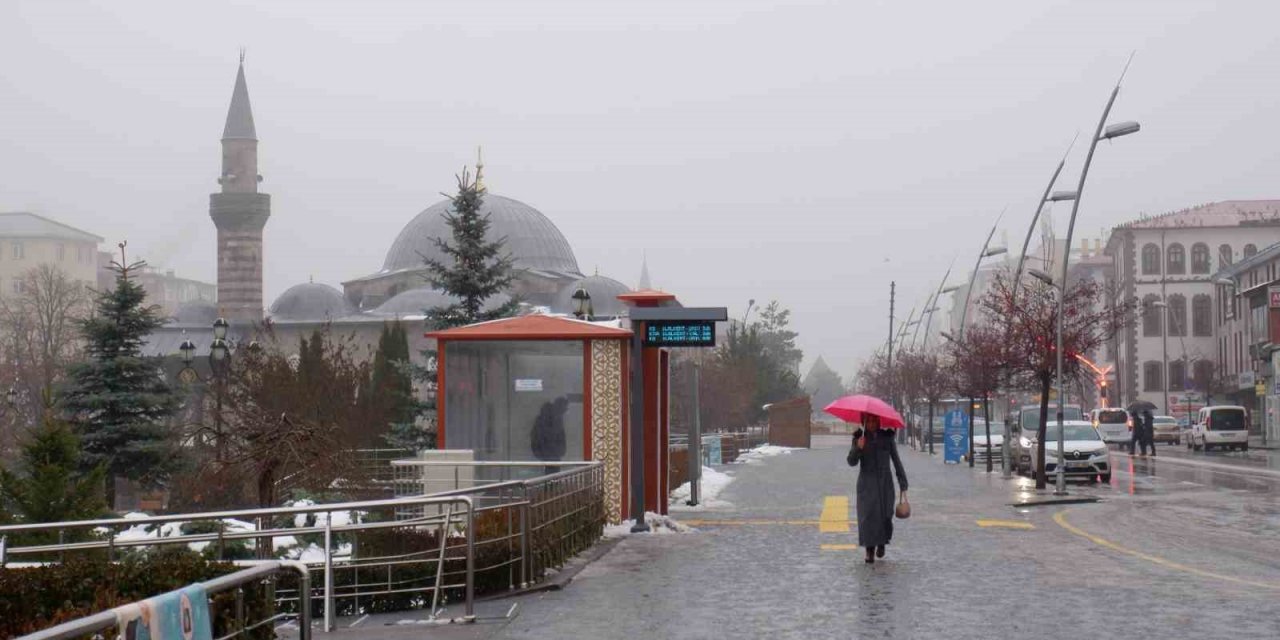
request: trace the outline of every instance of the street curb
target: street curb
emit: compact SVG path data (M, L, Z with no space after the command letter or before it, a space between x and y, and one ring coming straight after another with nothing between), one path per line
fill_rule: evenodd
M570 584L576 575L593 562L599 559L613 549L624 538L603 539L584 555L573 559L554 576L547 580L523 588L511 590L503 593L477 598L476 602L485 602L517 597L545 591L556 591L561 590Z
M1019 502L1009 503L1008 506L1015 507L1046 506L1060 505L1083 504L1100 502L1101 498L1094 496L1077 496L1073 497L1060 498L1052 497L1034 498Z

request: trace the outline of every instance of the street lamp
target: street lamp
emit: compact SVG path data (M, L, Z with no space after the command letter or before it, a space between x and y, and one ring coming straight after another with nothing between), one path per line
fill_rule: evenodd
M1050 286L1055 286L1055 283L1052 277L1047 273L1041 270L1035 268L1027 270L1028 275Z
M580 287L575 290L571 296L575 306L573 315L579 319L589 318L592 314L591 303L591 297L588 291L584 287Z
M1064 468L1064 460L1065 450L1063 357L1063 323L1065 311L1066 283L1075 222L1077 218L1079 205L1082 198L1085 183L1098 142L1136 133L1141 128L1137 122L1127 121L1106 127L1106 122L1119 91L1128 63L1112 91L1100 118L1082 169L1075 192L1064 248L1061 271L1058 283L1060 291L1058 296L1056 327L1058 406L1057 416L1059 428L1056 495L1066 495Z
M225 374L230 363L231 349L226 337L230 324L225 318L217 318L212 325L213 338L208 358L214 386L215 400L215 430L217 459L221 461L224 457L224 445L222 415ZM192 384L196 382L206 382L193 367L197 350L196 344L191 339L184 339L179 348L180 357L185 367L178 375L179 380L186 384ZM255 341L249 345L251 350L258 350L262 348Z
M1163 298L1154 302L1152 306L1161 310L1162 364L1161 374L1163 391L1163 399L1165 415L1170 415L1168 403L1169 392L1167 341L1167 334L1169 315L1167 303Z
M965 328L968 310L971 298L982 259L1000 254L1007 253L1007 248L1003 247L989 247L989 244L998 226L999 222L1003 215L1003 211L998 217L989 234L985 241L974 266L966 293L959 331L960 338L964 337Z

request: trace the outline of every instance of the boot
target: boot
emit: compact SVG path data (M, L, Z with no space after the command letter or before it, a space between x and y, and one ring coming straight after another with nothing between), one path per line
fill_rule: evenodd
M874 547L866 547L866 552L864 562L868 564L872 564L875 562Z
M885 554L885 545L880 545L875 548L875 556L878 558L883 558Z

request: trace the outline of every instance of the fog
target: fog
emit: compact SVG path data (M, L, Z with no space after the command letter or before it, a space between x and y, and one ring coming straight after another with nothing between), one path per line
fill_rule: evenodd
M1000 210L1015 251L1046 179L1077 130L1087 139L1127 57L1137 51L1111 119L1141 121L1142 133L1099 146L1081 208L1077 237L1093 237L1121 221L1211 201L1276 197L1280 167L1278 6L1273 2L688 2L149 2L7 2L0 9L0 210L32 210L135 248L136 255L190 277L214 280L214 231L207 207L219 170L219 140L242 46L260 145L262 189L274 199L265 238L266 300L307 279L333 284L377 271L399 228L454 186L454 176L483 144L489 190L524 201L548 215L573 244L580 266L635 286L645 254L655 283L691 305L724 305L740 317L748 299L777 300L791 309L808 365L819 353L844 376L886 339L889 281L897 280L901 314L922 303L954 257L965 273ZM1087 145L1081 143L1068 162L1061 185L1073 185Z

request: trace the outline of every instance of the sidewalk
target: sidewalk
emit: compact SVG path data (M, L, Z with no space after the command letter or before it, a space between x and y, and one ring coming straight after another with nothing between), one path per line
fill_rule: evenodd
M698 530L686 534L633 534L581 571L564 589L486 603L482 622L466 626L364 628L359 639L420 635L430 638L558 639L567 637L760 638L868 637L973 639L1009 636L1073 638L1121 628L1135 637L1210 637L1235 624L1240 637L1258 637L1267 620L1241 620L1231 612L1267 607L1274 592L1214 582L1210 591L1199 578L1172 580L1169 567L1114 551L1054 520L1065 514L1081 530L1103 531L1121 541L1123 533L1103 528L1124 523L1136 509L1150 511L1147 496L1122 494L1125 489L1071 485L1072 495L1106 493L1103 504L1014 508L1009 503L1036 493L1027 478L1002 479L1000 472L943 464L941 458L902 447L901 453L911 484L912 519L896 522L896 534L885 560L865 566L857 540L853 492L857 472L846 465L847 436L815 438L815 447L746 464L719 467L734 477L711 508L673 511L673 516ZM1132 610L1170 611L1168 603L1197 599L1208 599L1194 618L1180 619L1165 614L1133 618ZM513 605L519 605L513 618L499 617ZM1059 625L1064 610L1075 618Z

